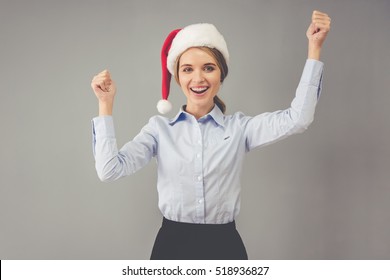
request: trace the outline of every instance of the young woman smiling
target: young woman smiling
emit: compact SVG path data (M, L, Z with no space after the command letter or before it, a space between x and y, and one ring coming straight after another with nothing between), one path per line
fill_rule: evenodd
M219 105L222 112L224 113L226 108L222 100L217 97L221 84L226 76L227 68L226 64L218 53L218 50L204 47L193 47L185 51L178 59L176 65L176 73L175 75L177 83L180 85L183 92L187 98L186 112L190 113L198 119L211 111L215 104ZM224 68L226 69L223 76L222 73Z
M308 45L308 58L290 108L272 113L265 113L250 117L238 112L231 115L225 115L226 106L217 95L221 85L228 73L229 53L224 38L212 24L195 24L171 32L164 43L162 51L163 85L162 99L158 104L159 113L166 113L172 107L168 100L171 74L173 75L188 100L173 119L160 116L153 116L137 136L118 150L115 137L112 114L112 110L116 88L109 72L105 70L94 77L91 85L99 101L99 117L93 118L93 144L98 176L103 181L115 180L123 176L132 174L147 164L154 156L157 160L159 208L164 218L152 251L151 259L248 259L245 247L235 225L235 221L240 209L240 179L243 161L245 154L255 148L281 140L290 135L302 132L310 125L313 120L315 109L321 90L323 63L319 61L322 45L330 28L330 18L324 13L315 10L312 15L312 21L307 31Z

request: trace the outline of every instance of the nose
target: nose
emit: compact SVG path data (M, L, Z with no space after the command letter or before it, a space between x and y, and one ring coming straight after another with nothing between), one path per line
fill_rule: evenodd
M203 83L205 81L202 71L195 71L193 72L194 74L192 80L195 83Z

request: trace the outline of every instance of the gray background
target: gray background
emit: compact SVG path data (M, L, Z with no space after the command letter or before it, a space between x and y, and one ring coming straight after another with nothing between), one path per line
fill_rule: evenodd
M156 114L155 104L160 98L161 88L159 52L166 35L173 29L197 22L213 22L225 37L231 54L230 73L220 93L227 104L229 114L239 110L249 115L286 108L292 99L307 55L307 42L305 34L313 8L323 10L332 17L332 29L325 44L322 59L325 63L324 88L314 122L307 132L248 154L243 173L242 209L237 222L251 259L390 259L390 131L388 109L390 104L389 85L389 46L390 2L386 0L361 0L323 1L296 0L251 1L247 0L209 1L43 1L0 0L0 82L1 86L0 117L1 126L0 167L0 259L148 259L161 219L157 206L156 165L154 161L138 173L112 183L101 183L96 175L92 153L90 120L97 114L97 101L90 87L92 76L106 68L110 69L118 89L114 113L117 138L120 146L134 137L151 116ZM173 84L170 100L175 104L171 117L186 100L178 87Z

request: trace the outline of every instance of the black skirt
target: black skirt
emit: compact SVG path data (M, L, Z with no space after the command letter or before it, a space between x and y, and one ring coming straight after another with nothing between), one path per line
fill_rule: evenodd
M157 235L153 248L150 260L240 260L238 259L247 260L248 258L246 250L242 240L236 228L234 221L226 224L197 224L177 222L163 218L162 225Z

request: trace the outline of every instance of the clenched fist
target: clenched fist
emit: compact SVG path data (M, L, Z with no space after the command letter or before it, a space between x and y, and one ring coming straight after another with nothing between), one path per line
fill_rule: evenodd
M99 101L100 102L111 102L112 104L116 91L115 82L111 79L111 76L108 70L104 70L95 76L94 77L91 83L91 86L95 94Z
M319 59L320 52L322 45L325 40L330 28L331 19L327 14L319 11L313 11L311 24L309 26L306 35L309 41L309 58Z
M116 87L114 82L111 78L110 74L106 69L95 76L94 77L91 83L91 86L95 94L99 101L99 116L106 115L111 115L115 96L116 92Z

